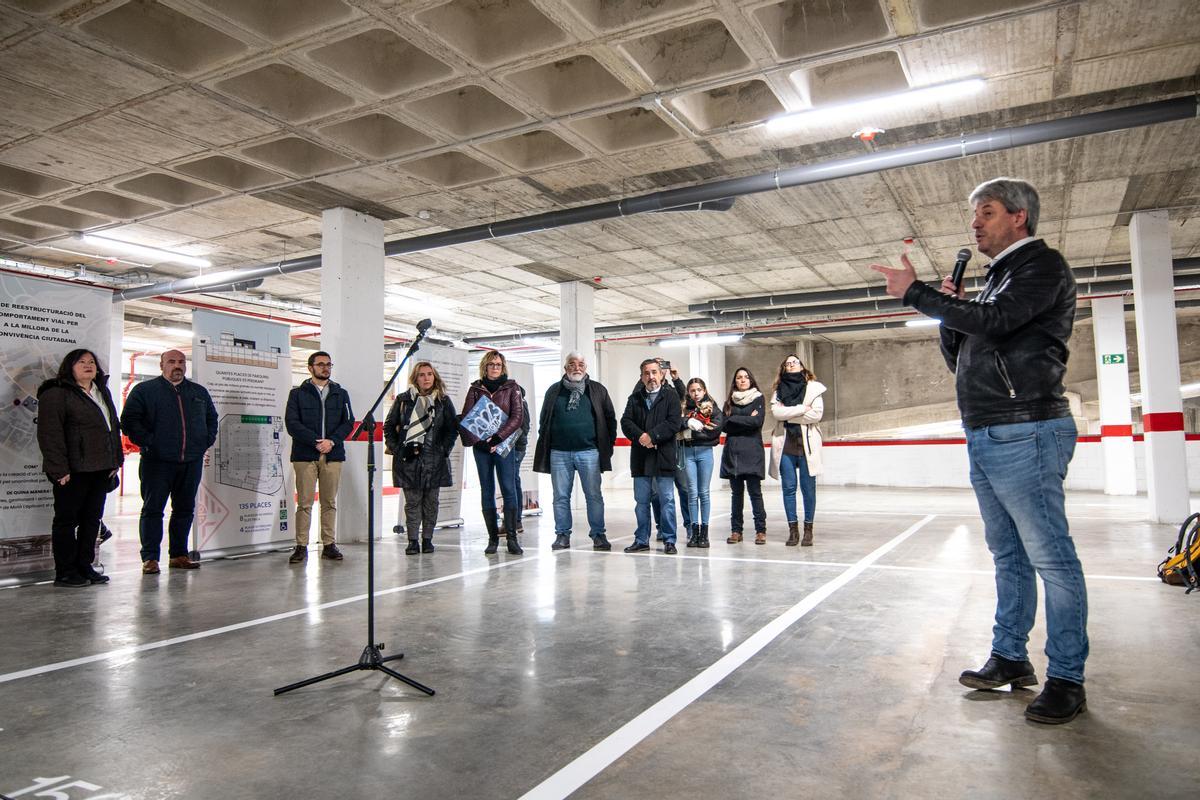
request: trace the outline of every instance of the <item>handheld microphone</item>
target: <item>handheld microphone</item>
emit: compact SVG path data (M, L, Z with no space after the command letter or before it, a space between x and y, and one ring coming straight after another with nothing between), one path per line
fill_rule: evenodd
M423 334L430 328L432 324L431 319L427 318L417 323L416 329L419 333ZM968 255L969 258L969 252Z
M972 255L972 251L966 247L958 251L956 261L953 268L951 277L955 287L955 292L961 292L966 266Z

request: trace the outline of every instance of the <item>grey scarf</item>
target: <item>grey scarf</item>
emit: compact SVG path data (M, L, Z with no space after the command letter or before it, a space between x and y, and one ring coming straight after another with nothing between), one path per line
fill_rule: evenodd
M423 442L433 422L433 410L436 399L433 392L427 395L420 395L414 387L409 390L414 402L414 407L407 427L404 432L405 436L404 440L405 444L412 442Z
M580 400L584 394L588 377L586 373L580 381L572 381L565 373L562 379L562 387L570 393L567 403L567 411L575 411L578 407Z

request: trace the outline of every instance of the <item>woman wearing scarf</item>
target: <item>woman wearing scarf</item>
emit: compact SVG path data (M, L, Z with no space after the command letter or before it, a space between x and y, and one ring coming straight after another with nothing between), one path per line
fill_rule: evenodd
M687 385L686 397L681 406L685 427L678 435L682 445L684 465L687 477L687 493L686 500L689 518L691 522L687 547L709 548L710 495L709 490L713 467L713 448L719 441L724 415L716 402L708 393L705 382L697 377L690 380Z
M795 354L786 357L781 364L772 397L771 409L776 422L772 438L772 461L769 474L781 480L784 506L789 528L788 546L811 546L813 542L813 525L815 514L816 476L821 473L821 435L817 424L823 417L823 401L821 397L826 388ZM804 534L800 539L796 505L797 484L803 500L804 514Z
M114 478L123 461L119 421L107 385L107 378L94 354L88 349L74 349L64 358L55 377L44 382L38 390L37 440L43 457L42 469L52 484L54 511L51 529L51 539L55 568L54 586L74 588L109 582L109 577L94 570L95 547L107 494L114 486Z
M523 553L518 538L518 516L521 512L522 505L517 495L516 464L515 451L511 449L501 455L496 449L510 436L523 426L523 392L516 381L509 379L505 357L496 350L488 350L479 362L480 378L470 385L459 420L470 413L481 397L486 396L508 417L497 432L486 439L480 439L465 428L460 428L464 446L472 447L479 476L483 517L488 533L488 544L484 552L489 555L496 553L499 539L499 526L495 501L496 485L498 481L503 500L507 549L510 554L519 555Z
M443 380L430 362L422 361L416 364L409 375L409 389L397 396L386 418L384 432L387 448L393 454L392 471L394 485L404 490L405 529L409 540L405 552L409 555L434 552L432 538L438 517L440 488L452 486L449 456L457 437L457 420L453 403L446 395Z
M766 544L766 514L761 491L761 484L766 472L764 449L761 434L765 416L765 401L751 372L745 368L738 368L734 374L728 398L723 409L726 418L723 426L726 438L719 477L729 480L732 489L731 530L727 543L741 543L743 536L743 520L744 492L749 491L756 534L755 544Z

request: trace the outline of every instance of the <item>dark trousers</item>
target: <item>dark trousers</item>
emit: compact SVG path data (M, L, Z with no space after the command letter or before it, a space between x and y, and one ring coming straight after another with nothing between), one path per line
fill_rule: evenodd
M106 499L110 470L72 473L66 485L53 484L54 512L51 531L56 578L72 575L83 575L95 559L95 546Z
M171 514L168 526L168 557L188 556L189 552L188 539L195 512L195 500L202 474L203 458L181 463L143 458L139 470L143 503L139 524L142 561L160 560L164 511L168 498L171 503Z
M738 532L743 531L744 490L749 493L751 502L755 532L766 531L766 516L765 507L761 490L761 479L757 477L746 477L740 476L729 479L732 492L731 513L731 530Z
M406 529L408 538L415 541L419 532L422 539L431 539L436 525L439 509L440 487L421 489L404 489Z

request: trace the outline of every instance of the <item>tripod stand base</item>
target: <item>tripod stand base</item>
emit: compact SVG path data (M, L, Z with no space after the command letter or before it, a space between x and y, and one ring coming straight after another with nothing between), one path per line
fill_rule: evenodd
M430 696L435 695L435 690L420 683L386 666L384 662L402 659L404 654L397 654L384 657L381 652L384 646L371 644L365 647L357 663L346 667L279 688L274 690L274 695L278 695L348 673L360 670L373 670L380 671Z

